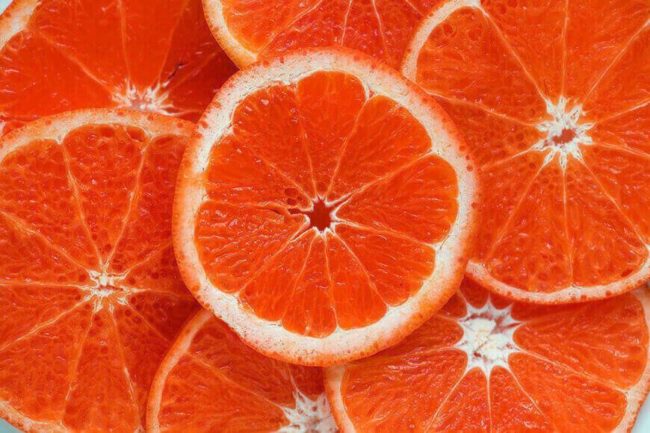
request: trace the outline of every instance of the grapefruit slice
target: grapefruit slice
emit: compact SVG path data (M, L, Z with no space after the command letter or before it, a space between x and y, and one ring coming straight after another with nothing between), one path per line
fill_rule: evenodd
M462 141L441 108L391 69L362 54L346 50L325 48L298 52L254 65L227 82L201 120L181 167L174 208L174 243L181 273L188 287L205 307L212 310L251 345L271 357L302 364L329 364L366 355L397 341L422 323L452 295L459 285L473 230L474 180L469 162L461 153Z
M152 384L147 411L147 433L180 432L206 433L211 432L302 432L335 433L337 428L331 415L323 387L322 369L292 365L266 358L248 347L222 322L206 311L200 311L184 328L161 364Z
M209 102L217 89L236 69L214 40L204 19L200 0L172 0L161 4L153 1L133 0L114 1L102 0L63 1L59 0L15 0L0 17L0 134L38 117L75 109L106 107L126 107L172 115L195 121Z
M344 433L393 432L509 432L520 431L581 433L630 431L650 385L648 326L650 318L650 294L644 289L605 300L555 307L510 302L466 281L457 295L433 318L398 345L369 358L344 366L328 368L326 372L326 388L334 415Z
M632 290L650 278L650 175L650 149L647 138L650 134L650 3L643 1L551 1L527 2L456 0L440 4L422 23L412 41L402 71L442 104L463 132L478 167L480 182L485 191L478 245L468 267L469 276L495 292L519 300L541 303L558 303L599 299Z
M133 432L142 429L149 386L159 363L186 319L198 308L178 275L171 244L171 211L176 172L192 126L188 121L134 111L99 109L62 114L38 120L5 135L0 142L0 320L0 417L29 432L85 432L92 431Z
M271 2L264 0L203 0L204 9L213 34L235 62L242 67L260 59L283 53L290 49L331 46L342 46L360 50L394 67L399 67L407 45L417 25L430 9L442 0L278 0Z

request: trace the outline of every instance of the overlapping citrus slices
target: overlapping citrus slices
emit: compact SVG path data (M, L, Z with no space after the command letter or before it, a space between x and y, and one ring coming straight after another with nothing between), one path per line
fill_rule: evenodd
M347 365L327 368L327 390L333 412L343 433L394 432L554 432L558 433L629 432L650 385L650 374L648 330L650 315L650 294L644 289L602 301L553 307L510 302L466 281L457 295L434 317L398 345L376 355Z
M440 107L395 72L364 55L337 48L308 50L254 65L234 76L222 89L199 123L198 129L182 163L174 208L174 244L182 276L195 296L255 348L270 356L297 363L322 365L358 358L394 343L421 324L450 297L459 285L472 235L475 192L471 165L461 152L462 141Z
M247 347L225 324L214 317L210 312L202 311L187 324L163 361L152 386L147 417L147 433L180 432L206 433L211 432L257 432L262 433L295 432L336 433L337 429L324 393L322 371L318 368L298 366L272 360Z
M543 303L559 303L608 297L633 289L650 277L650 144L650 2L633 0L533 1L452 0L439 4L419 27L404 62L403 73L436 98L456 121L479 168L484 195L478 248L468 267L470 276L495 292L521 300Z
M197 120L216 90L236 68L214 40L204 19L200 0L171 0L163 3L145 0L15 0L0 17L0 134L38 117L76 109L106 107L129 107Z
M210 27L217 39L235 62L243 67L257 60L281 54L291 49L330 46L342 46L362 51L396 68L400 65L406 47L418 23L439 0L208 0L204 0L203 4Z
M105 109L66 113L38 120L5 135L0 141L0 329L0 416L27 431L50 432L135 432L143 429L147 393L156 368L184 322L198 307L183 285L176 267L171 242L171 213L176 173L192 127L189 122L159 115Z

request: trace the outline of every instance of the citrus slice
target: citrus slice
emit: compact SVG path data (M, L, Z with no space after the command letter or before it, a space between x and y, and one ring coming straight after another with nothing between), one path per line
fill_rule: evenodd
M457 123L478 166L480 182L485 191L478 245L468 267L469 276L492 290L515 299L539 303L560 303L599 299L632 290L650 278L650 149L647 138L650 134L650 2L631 0L547 1L527 2L458 0L442 3L423 21L411 43L403 65L403 72L439 101Z
M473 229L474 180L471 167L459 149L462 144L455 129L439 106L392 70L361 54L336 47L297 52L252 66L226 83L202 119L182 163L174 208L174 244L181 273L188 287L205 307L211 309L256 349L270 356L291 362L320 365L360 357L392 344L422 323L452 295L459 285Z
M235 62L242 67L259 59L283 53L290 49L331 46L342 46L360 50L394 67L399 67L407 45L417 25L430 9L442 0L278 0L271 2L264 0L203 0L205 12L213 34Z
M292 365L266 358L247 346L222 322L206 311L200 311L184 328L162 362L152 384L147 411L147 433L180 432L206 433L211 432L302 432L335 433L337 428L331 415L323 387L322 369Z
M510 302L466 281L457 295L433 318L399 344L372 357L343 366L328 368L326 372L326 388L334 416L344 433L393 432L512 432L519 431L569 433L630 432L650 385L648 328L650 317L650 293L644 289L600 301L555 307Z
M64 1L60 0L15 0L0 17L0 134L38 117L76 109L106 107L126 107L178 116L192 121L197 120L217 89L237 69L214 40L205 21L200 0L171 0L162 5L155 1L132 0L115 1L99 0Z
M98 109L62 114L38 120L5 135L0 142L0 328L0 417L30 432L133 432L143 428L147 393L159 363L183 323L198 307L178 275L171 244L171 214L175 177L192 125L187 121L133 111Z

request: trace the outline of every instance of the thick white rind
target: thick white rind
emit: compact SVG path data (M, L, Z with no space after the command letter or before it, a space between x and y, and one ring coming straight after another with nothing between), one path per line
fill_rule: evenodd
M428 96L401 78L392 70L377 63L369 57L350 50L323 48L296 52L290 55L255 65L235 75L219 92L199 123L194 140L184 157L177 190L174 214L174 233L175 249L184 280L200 301L234 329L246 342L268 356L286 361L308 365L329 365L348 361L368 355L397 342L426 320L445 303L460 283L466 262L467 250L473 239L476 184L474 175L466 168L471 165L458 149L462 141L448 117ZM434 272L417 294L398 307L390 308L385 316L377 322L363 328L347 330L339 329L324 338L313 338L290 332L278 324L263 320L242 308L236 297L213 287L200 260L194 242L195 218L205 196L202 178L208 163L211 149L230 129L233 112L241 100L251 93L274 84L292 83L317 71L343 71L359 78L371 92L389 97L408 109L425 128L432 140L432 152L451 164L457 172L459 189L458 218L444 241L433 246L436 250L436 266Z
M612 431L615 433L630 433L634 427L639 411L644 402L647 397L650 390L650 349L649 351L647 361L643 374L639 381L633 387L626 391L627 403L627 409L625 415L618 426ZM644 286L632 293L639 299L643 306L646 324L650 329L650 289Z
M105 108L107 109L89 109L67 112L39 119L10 132L0 139L0 162L13 151L36 140L52 140L61 143L66 135L76 128L91 125L122 125L142 128L146 133L154 136L163 135L177 135L190 136L193 126L190 122L158 114L126 109Z
M646 282L650 279L650 258L641 268L627 277L614 283L594 286L572 286L553 292L531 292L507 284L493 277L487 270L483 264L470 260L467 267L467 274L470 278L493 292L514 300L539 304L560 304L598 300L626 293Z
M341 388L346 366L333 366L325 369L325 385L328 398L333 414L342 433L358 433L347 413L341 392ZM633 429L640 409L648 395L650 388L650 349L646 355L647 359L645 368L638 382L632 387L625 391L627 402L626 411L621 421L611 432L614 433L629 433ZM650 289L645 287L637 289L633 294L639 299L643 307L646 326L650 329Z
M4 12L0 16L0 50L4 47L11 38L23 30L27 25L33 13L39 2L39 0L14 0Z
M424 18L412 38L407 48L402 65L402 73L408 78L415 82L418 56L420 52L432 31L436 27L453 13L458 10L466 7L481 8L480 0L450 0L440 4L431 11L428 16Z
M226 22L223 12L223 6L221 0L203 0L203 9L206 20L214 37L224 49L231 59L238 67L243 68L257 60L257 54L243 46L238 39L233 36Z
M180 360L187 352L196 334L213 316L209 312L202 310L193 317L184 327L158 368L150 389L147 404L147 412L146 417L147 433L160 433L159 416L164 386L170 373Z

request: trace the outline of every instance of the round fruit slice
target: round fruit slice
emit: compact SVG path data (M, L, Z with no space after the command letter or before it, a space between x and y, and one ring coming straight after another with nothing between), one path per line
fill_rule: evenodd
M176 174L192 125L187 121L134 111L99 109L62 114L38 120L5 135L0 142L0 327L0 417L30 432L85 432L94 431L131 433L142 430L149 387L159 363L186 319L198 308L195 301L185 288L176 267L171 244L171 211Z
M436 104L392 70L361 54L338 48L301 51L254 66L238 74L224 86L204 115L182 163L174 210L174 244L182 276L196 297L260 352L291 362L322 365L367 355L393 343L408 334L445 303L459 285L472 235L474 186L470 165L458 149L463 145L450 121Z
M433 6L442 0L211 0L203 0L205 12L212 31L217 39L235 62L243 67L259 59L283 53L290 49L331 46L343 46L360 50L397 68L402 60L406 47L417 25Z
M125 107L177 116L191 120L198 118L218 88L236 69L214 40L204 19L200 0L170 0L163 4L149 0L83 0L75 1L53 0L15 0L0 18L0 134L38 117L75 109L105 107Z
M349 365L329 368L326 372L326 388L333 412L343 432L508 432L520 431L581 433L630 431L650 385L648 326L650 318L650 293L644 289L605 300L551 308L508 301L466 281L459 292L437 315L395 347Z
M264 357L245 345L225 324L206 311L201 311L185 327L162 362L152 384L147 411L147 433L180 432L206 433L213 432L300 432L335 433L337 428L331 415L323 387L322 369L291 365Z
M650 146L647 138L650 134L650 2L633 0L545 1L527 2L465 0L444 2L424 20L412 41L402 71L441 103L462 131L479 170L480 181L485 192L478 246L468 268L469 276L495 292L519 300L540 303L558 303L604 298L631 290L650 278Z

